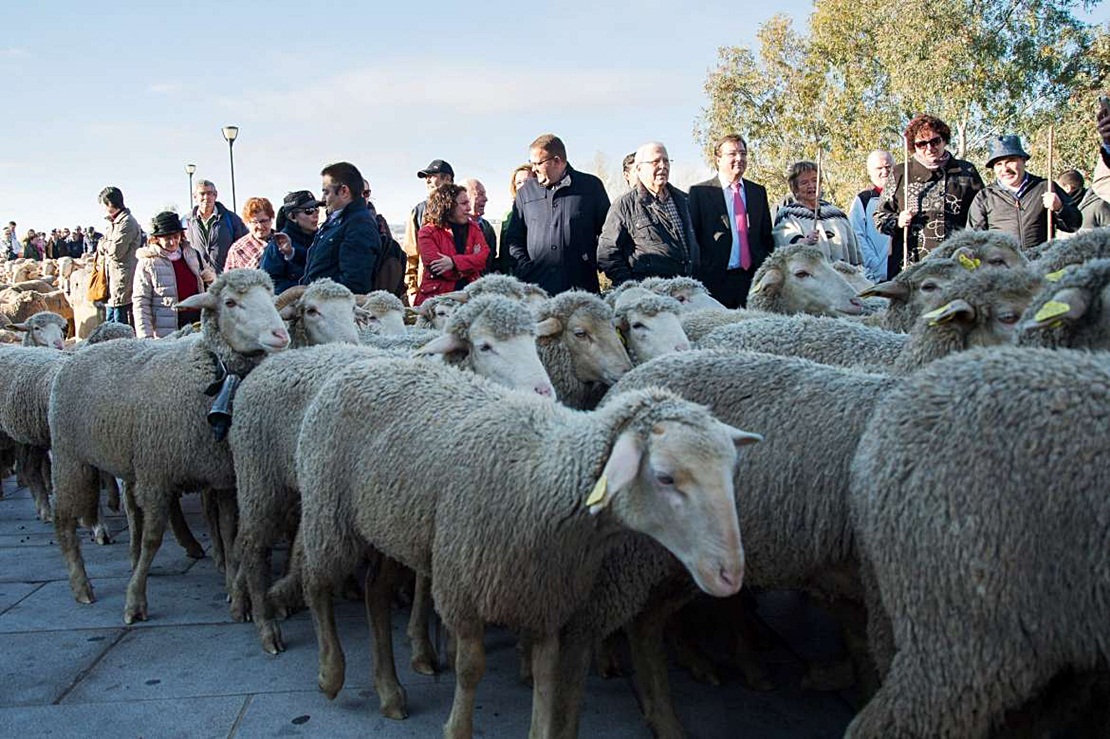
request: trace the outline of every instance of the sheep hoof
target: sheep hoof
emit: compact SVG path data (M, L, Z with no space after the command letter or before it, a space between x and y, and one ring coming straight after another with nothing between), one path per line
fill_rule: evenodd
M49 506L45 506L38 510L38 517L42 522L47 523L53 523L53 518L52 511Z
M76 601L83 604L91 604L95 602L95 597L91 585L87 581L83 583L72 587L73 594Z
M96 544L101 545L108 545L113 543L113 541L106 525L99 523L93 527L93 533Z
M322 667L318 677L318 685L321 690L329 700L333 700L337 696L343 685L344 681L344 672L342 663L338 669L330 669Z
M269 622L259 627L262 644L264 651L272 655L280 654L286 648L282 639L280 628L275 622Z
M252 615L249 600L240 593L236 593L229 596L229 611L233 620L240 623L252 621Z
M619 659L616 655L609 655L609 657L604 659L599 656L597 666L597 670L600 677L604 679L610 679L623 677L623 671Z
M206 556L204 549L199 543L194 542L182 547L187 558L197 560L205 558Z
M435 654L418 653L414 653L410 662L411 669L418 674L432 676L437 674L436 664L437 660Z
M407 698L404 689L399 686L389 689L377 689L380 699L380 712L384 717L395 720L402 720L408 717L406 704Z
M845 659L837 662L822 664L811 664L801 682L802 689L824 692L843 690L849 688L855 683L853 666L850 660Z
M125 624L130 625L137 621L147 621L147 606L145 599L140 602L131 603L130 600L125 608L124 619Z

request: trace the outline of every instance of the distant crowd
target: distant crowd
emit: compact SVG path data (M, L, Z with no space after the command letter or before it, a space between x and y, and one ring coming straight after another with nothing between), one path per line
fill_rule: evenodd
M173 311L177 302L204 290L224 269L259 268L269 273L278 292L328 276L358 294L384 289L417 306L429 297L457 290L489 271L512 274L553 294L572 289L598 292L602 285L654 277L692 276L702 281L714 297L728 307L744 306L755 271L776 246L804 243L822 251L829 260L852 264L872 282L887 281L961 228L1010 232L1026 250L1055 236L1110 223L1110 110L1099 110L1098 130L1103 142L1090 189L1081 173L1072 169L1050 182L1025 170L1029 155L1016 135L997 136L985 164L996 180L985 185L975 165L948 152L952 132L946 122L925 113L914 118L903 132L909 159L897 165L890 151L874 150L865 163L872 186L857 195L846 211L822 197L819 164L809 161L794 162L788 173L790 192L771 208L765 188L745 178L749 150L743 135L724 135L715 143L716 175L684 192L670 183L670 159L663 143L647 142L623 160L628 191L611 201L599 178L572 168L564 142L553 134L540 135L528 148L528 161L515 168L508 179L513 203L497 234L485 216L486 188L475 178L457 183L450 163L438 158L416 173L426 183L428 196L410 210L400 245L372 203L370 186L354 165L342 161L323 168L319 198L309 190L290 191L276 210L266 197L249 197L238 215L219 202L215 183L200 179L193 191L194 207L183 220L174 212L157 213L145 231L127 207L119 187L105 187L98 197L108 221L102 234L92 227L19 235L14 220L2 230L7 258L91 257L107 279L106 318L134 325L139 336L164 336L196 317Z

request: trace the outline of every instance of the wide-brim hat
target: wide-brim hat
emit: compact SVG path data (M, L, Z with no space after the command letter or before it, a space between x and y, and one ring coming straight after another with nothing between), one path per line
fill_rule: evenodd
M450 164L445 161L440 159L435 159L428 166L417 173L418 178L423 179L434 174L446 174L454 177L454 171Z
M1014 156L1027 160L1031 157L1023 148L1021 142L1020 137L1016 135L1002 135L991 140L991 150L986 163L987 168L991 168L996 161L1003 158Z
M319 207L323 204L316 200L313 193L307 190L291 192L286 195L283 202L283 207L287 213L296 210L308 210Z
M162 236L186 231L177 213L170 211L164 211L154 216L151 222L151 236Z

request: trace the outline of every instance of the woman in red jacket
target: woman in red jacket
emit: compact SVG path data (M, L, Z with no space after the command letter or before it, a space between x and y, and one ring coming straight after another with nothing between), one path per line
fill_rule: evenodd
M470 204L466 188L453 184L442 184L429 195L424 215L424 224L417 233L417 246L424 269L415 302L417 306L432 296L458 290L479 277L489 258L489 250L478 224L469 217Z

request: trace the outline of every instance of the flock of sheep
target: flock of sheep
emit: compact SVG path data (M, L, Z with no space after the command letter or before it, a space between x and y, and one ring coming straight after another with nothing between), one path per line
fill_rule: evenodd
M200 491L234 619L254 622L265 652L283 652L280 617L308 605L319 641L319 689L333 698L345 683L345 662L331 603L362 570L380 711L397 720L407 716L406 695L394 665L390 621L396 589L407 569L417 574L410 624L413 670L432 673L439 662L427 630L433 606L449 630L457 690L444 735L471 737L485 623L508 625L522 640L522 676L533 684L532 736L574 737L589 664L610 660L611 636L627 634L644 719L657 737L683 736L668 690L663 631L701 591L710 595L732 633L745 682L770 687L751 637L752 601L740 587L800 589L822 600L838 620L848 657L840 664L809 665L805 684L825 690L858 683L867 702L846 731L850 737L983 736L1058 727L1105 730L1110 639L1110 447L1110 228L1047 244L1030 261L1006 235L964 232L892 280L874 286L811 246L776 250L758 270L746 310L726 310L688 277L623 285L602 298L577 291L551 297L508 276L490 276L410 310L389 294L358 296L327 280L276 296L260 270L232 270L181 306L201 310L200 329L142 342L116 323L80 330L82 309L51 312L44 296L67 292L24 270L0 291L0 313L23 346L0 346L0 458L31 490L40 519L53 522L75 600L95 601L76 534L79 522L107 544L100 503L127 509L132 565L124 622L147 619L146 579L167 525L190 556L204 556L181 514L180 495ZM270 550L289 541L289 562L274 583ZM681 661L710 679L712 667L687 644ZM66 284L80 269L71 264L52 267ZM32 304L41 310L25 316L3 306ZM67 330L87 340L64 349Z

